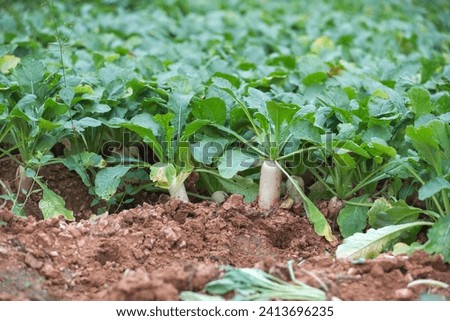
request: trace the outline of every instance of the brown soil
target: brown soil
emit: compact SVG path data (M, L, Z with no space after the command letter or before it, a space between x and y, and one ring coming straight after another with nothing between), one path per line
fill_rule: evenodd
M65 199L68 207L78 213L78 222L69 223L59 218L44 221L32 216L25 220L13 216L5 205L0 211L0 221L7 222L0 230L0 299L7 300L177 300L179 292L186 290L200 291L207 282L220 277L219 266L258 267L284 279L289 280L286 265L287 260L294 260L296 277L309 284L326 289L329 299L354 300L414 300L426 293L438 294L450 300L450 290L423 285L406 288L409 282L419 279L432 279L450 283L450 268L438 257L431 257L423 253L417 253L409 257L385 255L358 264L334 259L335 244L330 244L316 235L306 217L297 209L290 211L278 209L269 213L262 213L254 206L243 203L242 197L234 195L221 205L210 203L187 204L176 201L161 202L151 205L145 203L113 215L89 216L91 198L77 176L58 166L48 168L41 172L50 187ZM12 183L14 171L0 165L0 179ZM31 210L38 200L32 199Z

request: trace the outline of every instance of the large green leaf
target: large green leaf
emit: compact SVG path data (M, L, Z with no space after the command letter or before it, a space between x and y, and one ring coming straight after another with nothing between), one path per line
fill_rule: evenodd
M232 194L238 194L244 196L244 200L246 203L250 203L257 199L258 193L258 185L254 181L249 178L246 178L238 175L234 175L231 179L226 179L220 176L214 176L219 182L222 186L225 191Z
M367 222L367 218L368 208L364 206L350 204L346 204L339 213L337 220L340 229L341 235L345 238L350 236L357 232L362 232L366 226ZM368 201L369 195L363 195L363 196L352 198L350 201L354 203L364 203Z
M308 141L316 143L321 143L321 132L319 128L314 126L312 123L305 119L297 118L294 119L290 128L292 135L297 139L304 141Z
M391 204L384 198L380 198L375 201L373 205L370 209L368 213L370 226L377 228L385 227L385 226L402 224L416 221L418 218L420 213L424 213L423 209L408 206L404 200L397 201Z
M157 121L157 115L154 117L148 114L138 114L129 121L119 118L113 118L107 123L113 127L119 126L130 130L138 134L146 143L150 144L152 149L160 160L166 156L161 145L161 141L157 137L161 130L160 126ZM170 135L170 140L172 140L172 135ZM169 115L174 116L171 114L167 114Z
M405 224L388 226L378 229L370 229L365 233L356 233L344 240L342 244L337 248L336 253L337 258L342 259L374 258L400 237L402 233L416 227L420 226L433 225L433 223L427 222L414 222Z
M32 92L35 90L34 86L43 79L45 72L45 68L42 62L38 58L31 56L27 56L21 59L20 64L16 67L15 72L16 72L18 81L21 86Z
M438 142L433 138L434 134L433 129L429 126L425 126L417 127L409 126L406 130L406 134L411 140L414 146L417 150L420 156L433 167L433 168L439 175L443 174L438 172L440 172L441 164L441 154L440 154Z
M239 149L233 149L231 150L227 150L219 160L218 169L221 176L228 179L231 178L239 172L255 166L257 159L254 155L252 155L245 153Z
M181 138L182 140L186 140L191 136L198 132L199 130L205 126L210 124L211 122L210 120L204 119L197 119L187 124L182 134Z
M120 165L113 167L108 167L103 169L98 172L95 178L95 194L105 200L108 200L115 194L123 176L130 170L131 167Z
M409 92L409 97L411 102L411 106L415 113L417 118L432 111L432 106L430 98L430 95L428 91L422 88L418 87L413 87Z
M447 215L440 218L429 230L427 236L428 236L428 240L424 248L426 251L432 254L439 254L443 255L444 259L447 263L450 263L450 215Z
M274 128L275 140L277 144L281 144L284 142L285 136L283 133L291 122L294 116L298 109L291 106L284 105L277 103L273 101L268 101L266 107L269 119L270 119L272 124Z
M257 89L253 88L249 88L248 93L248 97L245 98L245 102L247 103L248 107L252 109L256 109L262 114L267 117L268 117L267 110L267 103L270 99L270 97L265 93Z
M65 206L65 202L62 197L57 194L48 188L44 183L38 182L42 190L43 194L42 198L39 203L39 207L41 211L44 218L45 219L62 215L65 219L71 221L75 220L74 216L72 211L68 210Z
M332 235L331 228L328 222L324 216L311 200L303 193L301 193L302 199L303 197L303 202L307 216L309 220L313 225L315 232L319 235L324 237L327 241L331 242L334 240L334 236Z
M177 92L173 92L175 93L170 94L167 104L168 109L174 114L174 119L173 117L172 123L175 129L175 134L178 138L181 137L182 133L187 121L186 121L190 112L189 105L191 100L193 96L193 93L187 94L182 94Z
M105 160L101 156L91 152L83 152L78 154L72 155L63 159L63 163L68 169L76 172L80 177L85 185L89 187L91 186L91 181L86 169L92 167L99 168L103 168L107 165Z
M190 145L191 153L195 160L203 164L210 165L212 164L214 159L220 155L222 155L225 150L226 145L229 143L229 140L225 138L217 136L210 136L206 135L201 138L201 140Z
M446 189L450 190L450 182L443 177L435 177L428 181L427 183L420 187L419 191L418 196L420 200L424 200L428 198L433 196L441 191Z
M213 97L202 100L200 100L193 104L192 112L195 117L199 119L203 119L211 121L220 125L224 125L226 120L227 115L227 111L226 106L223 100L217 97Z

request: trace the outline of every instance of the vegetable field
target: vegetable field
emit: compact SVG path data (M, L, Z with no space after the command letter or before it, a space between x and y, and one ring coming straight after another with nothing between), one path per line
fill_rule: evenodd
M447 1L322 1L234 1L179 0L131 1L106 0L104 1L2 1L0 8L0 300L272 300L444 300L450 298L450 5Z

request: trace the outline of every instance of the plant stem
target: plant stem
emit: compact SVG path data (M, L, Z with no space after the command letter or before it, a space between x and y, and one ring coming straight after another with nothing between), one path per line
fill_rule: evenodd
M355 206L367 207L371 208L373 205L373 203L363 203L348 201L344 200L343 202L346 204L352 205Z
M450 204L448 196L448 193L445 189L441 191L442 198L444 203L445 212L445 216L446 215L450 214Z
M280 161L285 160L296 155L301 154L304 152L315 150L319 149L316 147L309 147L309 148L298 150L294 152L292 152L288 154L278 157L277 160Z

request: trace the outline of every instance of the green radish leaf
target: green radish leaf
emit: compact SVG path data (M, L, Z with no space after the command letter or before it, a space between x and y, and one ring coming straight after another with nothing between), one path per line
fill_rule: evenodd
M121 127L126 128L138 134L146 143L150 144L152 149L160 160L165 156L165 154L161 145L160 140L156 138L160 131L160 126L158 122L157 114L154 118L149 114L138 114L129 121L123 119L117 118L112 118L108 123L108 125L113 127L117 126ZM171 117L168 121L170 122ZM169 116L173 114L168 114ZM169 137L172 139L172 136Z
M95 103L91 106L87 106L85 109L85 111L87 111L91 113L94 113L103 114L108 112L111 111L111 107L109 105L97 103Z
M61 124L57 124L47 120L40 118L38 120L38 127L44 131L50 131L62 126Z
M6 55L2 57L0 57L0 72L4 74L8 74L12 71L10 70L14 70L19 63L21 59L12 55Z
M70 122L67 122L64 126L65 128L72 129L72 124L78 131L83 131L87 128L98 127L102 125L102 122L98 120L91 117L84 117L78 120L74 120Z
M420 59L421 67L421 83L423 84L425 83L432 77L436 70L440 65L440 63L437 57L433 57L430 59L423 57Z
M294 119L290 128L292 134L294 138L304 141L308 141L316 143L321 143L321 137L320 128L316 127L306 119L298 118Z
M4 120L7 119L8 113L8 107L6 105L2 104L0 104L0 120Z
M182 171L177 174L177 170L172 164L168 163L157 163L152 166L150 172L150 179L155 182L157 187L169 190L177 191L184 182L189 176L191 172L187 171Z
M10 114L10 118L18 118L23 119L27 121L36 121L39 119L35 116L37 116L34 111L35 110L35 106L37 102L37 97L31 94L27 94L19 100L12 110Z
M442 120L435 120L429 123L428 126L430 126L433 130L434 134L433 138L437 141L442 151L446 152L450 150L450 118L449 120L445 122ZM447 163L449 167L450 165L448 162L450 162L450 160L448 154L447 153L444 157L444 158ZM444 114L450 116L450 112L446 114ZM442 118L445 115L441 115Z
M335 139L337 139L339 141L351 141L355 138L357 127L356 129L355 125L348 123L343 123L338 125L339 132L336 136Z
M397 109L393 101L389 98L381 97L375 93L370 99L368 105L369 111L369 115L372 117L382 119L395 119L401 116Z
M189 105L191 100L193 96L193 93L187 94L182 94L177 92L173 92L175 93L170 94L169 99L167 103L167 107L174 115L172 122L175 129L175 134L178 135L178 139L181 136L183 129L186 125L186 121L190 112Z
M84 184L88 187L92 186L91 181L86 169L91 167L100 168L105 168L107 164L105 160L101 156L91 152L83 152L78 154L72 155L63 159L63 163L68 169L76 172L81 178Z
M62 88L59 93L60 96L66 106L71 107L72 101L75 95L75 93L73 89L71 88Z
M333 162L343 169L352 169L356 168L357 163L355 159L348 153L344 150L340 150L338 149L336 153L333 154Z
M15 69L17 76L18 81L21 87L24 87L29 89L33 89L33 86L38 83L43 79L45 72L45 68L42 62L35 57L29 56L25 56L21 61L17 68Z
M432 106L429 92L422 88L416 87L409 90L409 97L411 102L411 106L415 113L417 118L432 111Z
M44 218L45 219L62 215L65 219L71 221L75 220L74 216L72 211L68 210L65 206L65 202L62 197L57 194L51 190L43 183L39 182L39 184L42 190L43 194L42 198L39 203L39 207L41 211Z
M220 176L214 176L219 182L222 186L225 191L231 194L238 194L243 196L246 203L250 203L256 200L258 193L258 185L252 179L243 177L238 175L236 175L230 179L226 179Z
M267 108L267 102L271 99L268 95L261 91L257 89L250 87L248 90L248 95L249 96L244 99L247 105L250 109L257 109L259 113L263 114L264 116L268 117Z
M156 136L158 135L160 130L160 126L159 125L151 115L147 113L141 113L134 116L133 116L129 122L134 125L136 125L142 128L152 131L150 132Z
M366 158L370 158L370 156L365 149L360 146L354 142L352 141L347 140L345 141L339 141L333 142L333 146L335 149L337 153L342 154L350 152L354 153Z
M417 150L422 158L431 165L435 171L439 172L441 164L441 157L437 140L431 139L434 135L433 128L430 126L426 126L417 127L409 126L406 130L406 134L411 140L414 146Z
M255 123L257 124L258 128L262 130L262 131L266 136L270 134L271 132L269 120L268 121L267 116L264 115L259 112L255 112L253 115L254 120L255 118Z
M318 56L309 54L301 57L299 60L300 73L303 79L302 80L305 85L309 86L322 83L327 79L327 73L329 68Z
M393 158L397 155L397 151L392 147L387 145L387 143L383 140L377 137L372 137L366 148L367 148L372 155L377 156L387 155L389 157Z
M131 168L127 166L120 165L113 167L108 167L101 170L96 174L95 181L95 186L94 190L97 196L98 196L105 200L109 200L115 193L121 181L121 179Z
M367 218L368 208L364 206L346 204L341 210L337 218L337 222L339 226L341 234L345 239L357 232L362 232L366 226L367 222ZM366 203L370 195L364 195L362 196L353 198L349 201L356 203Z
M204 119L220 125L224 125L226 120L227 114L227 109L224 101L217 97L214 97L200 100L193 104L192 113L197 119Z
M208 165L212 164L214 159L220 155L222 155L229 141L228 139L219 136L215 137L204 135L201 140L190 145L191 152L194 159L200 163Z
M424 250L431 254L439 254L443 255L445 262L450 263L450 215L446 215L439 218L439 220L429 229L427 234L428 238L427 244L425 242Z
M267 113L270 120L274 127L274 132L277 139L276 143L281 144L283 139L281 136L282 131L284 131L289 123L291 122L294 116L297 111L297 109L283 105L277 103L269 100L266 104Z
M119 79L115 79L107 85L103 94L104 98L108 99L109 100L115 101L119 99L124 98L125 95L126 97L126 89L123 80Z
M389 201L386 198L382 197L384 198L379 198L375 200L372 206L368 211L369 225L375 228L382 227L386 225L381 225L377 223L377 218L380 213L385 213L388 209L392 208L392 206Z
M202 119L197 119L187 124L184 130L181 138L182 140L186 140L191 136L196 133L202 128L207 125L211 123L211 121L210 120Z
M370 229L365 233L356 233L344 240L342 244L336 249L336 257L340 259L355 259L364 258L369 259L375 257L392 244L400 237L402 233L416 227L420 226L433 225L433 223L427 222L414 222L405 224L388 226L378 229Z
M404 200L397 201L391 205L384 199L379 200L381 201L377 200L369 211L369 222L371 226L375 228L379 228L391 225L397 225L417 221L419 214L425 211L422 209L408 206Z
M44 111L42 115L42 118L49 120L55 119L64 114L68 111L68 107L64 104L56 102L54 98L50 98L45 101L44 106Z
M193 90L193 88L190 79L185 76L180 75L176 75L168 79L167 83L172 90L173 92L182 94L186 95L190 94Z
M218 168L219 172L221 176L228 179L231 178L239 172L247 169L253 167L258 160L258 158L252 155L243 152L239 149L233 149L231 150L227 150L222 156L219 161Z
M427 183L420 187L418 194L419 200L424 200L433 196L441 191L446 189L450 189L450 182L445 179L446 178L440 177L435 177L428 181Z
M331 242L334 240L334 236L332 235L331 228L324 216L311 200L303 193L302 196L304 203L306 213L309 220L313 225L315 232L319 235L324 237L327 241Z

